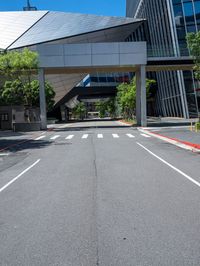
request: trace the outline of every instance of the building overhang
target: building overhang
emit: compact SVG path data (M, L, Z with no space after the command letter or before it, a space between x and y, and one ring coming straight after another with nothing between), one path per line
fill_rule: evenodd
M180 57L161 57L149 58L148 57L146 70L149 72L169 71L176 71L183 70L181 71L188 70L193 70L194 64L194 60L192 57L188 56L182 56Z

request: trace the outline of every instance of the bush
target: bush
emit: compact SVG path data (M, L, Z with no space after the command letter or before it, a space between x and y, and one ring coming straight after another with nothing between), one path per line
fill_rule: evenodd
M196 122L195 124L195 128L198 132L200 129L200 122Z

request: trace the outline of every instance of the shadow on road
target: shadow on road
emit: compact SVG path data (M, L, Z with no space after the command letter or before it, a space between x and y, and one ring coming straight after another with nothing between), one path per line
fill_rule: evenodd
M6 139L0 139L0 153L6 152L10 152L14 153L19 151L31 149L41 149L47 146L53 144L49 141L40 140L36 141L31 139L12 140Z

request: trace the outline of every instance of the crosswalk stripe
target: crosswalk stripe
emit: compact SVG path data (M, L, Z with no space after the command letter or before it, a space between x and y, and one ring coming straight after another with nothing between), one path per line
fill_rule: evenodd
M65 138L66 139L71 139L75 136L74 135L70 135Z
M113 138L119 138L119 135L117 134L112 134Z
M60 137L60 135L56 135L52 137L49 139L54 140Z
M130 138L135 138L135 136L131 134L125 134Z
M99 138L103 138L103 134L98 134L97 137Z
M35 139L36 140L40 140L46 137L44 134L43 136L41 136Z
M151 138L151 136L144 134L139 134L142 136L147 138Z
M82 137L82 139L87 139L88 138L88 134L84 134Z

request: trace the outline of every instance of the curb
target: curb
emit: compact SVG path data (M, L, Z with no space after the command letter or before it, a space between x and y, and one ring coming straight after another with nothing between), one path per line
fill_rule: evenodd
M132 127L134 125L132 123L126 122L122 120L116 120L118 121L114 121L116 122L120 125L128 126Z
M180 140L175 138L171 138L154 132L152 132L146 129L140 128L138 128L138 130L144 133L157 138L169 143L173 145L177 146L186 150L188 150L196 153L200 153L200 145L198 144L193 143Z

